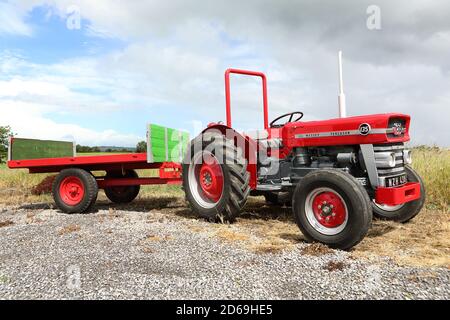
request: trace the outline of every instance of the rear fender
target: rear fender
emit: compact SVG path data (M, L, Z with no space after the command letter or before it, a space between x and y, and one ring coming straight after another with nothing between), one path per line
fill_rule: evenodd
M257 143L252 139L248 137L244 136L232 128L222 124L210 124L206 129L202 131L202 134L209 132L214 132L222 134L226 139L233 141L235 146L239 148L243 151L245 158L247 162L247 170L250 174L250 180L249 184L251 189L256 189L257 183Z

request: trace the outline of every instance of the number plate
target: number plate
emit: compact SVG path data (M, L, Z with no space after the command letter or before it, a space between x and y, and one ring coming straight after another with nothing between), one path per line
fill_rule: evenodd
M407 175L405 174L403 174L398 176L386 178L385 181L385 187L394 187L402 185L407 183Z

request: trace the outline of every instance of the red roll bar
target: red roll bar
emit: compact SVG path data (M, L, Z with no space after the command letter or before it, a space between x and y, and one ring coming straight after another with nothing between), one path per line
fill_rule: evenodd
M237 74L261 77L262 81L263 95L264 123L264 129L269 129L268 118L268 110L267 87L267 80L265 74L261 72L250 71L246 70L234 69L227 69L225 73L225 86L226 104L226 108L227 126L230 127L232 126L231 119L231 105L230 82L230 74Z

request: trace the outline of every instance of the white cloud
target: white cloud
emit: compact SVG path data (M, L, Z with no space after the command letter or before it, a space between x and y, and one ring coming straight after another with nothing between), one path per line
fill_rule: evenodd
M196 1L124 1L120 2L79 0L43 1L23 1L21 8L25 12L40 3L50 4L53 13L64 17L68 6L74 4L79 6L82 17L87 21L84 32L96 37L118 37L130 43L126 48L92 58L75 59L48 66L27 63L20 60L0 62L0 71L5 70L7 74L20 74L23 87L15 99L30 104L30 95L39 102L65 109L78 108L84 112L91 112L94 104L100 112L123 108L145 108L156 106L175 105L189 110L193 120L205 122L224 119L223 72L229 66L265 71L269 78L269 105L272 118L279 114L300 109L305 112L307 120L337 116L337 91L336 52L341 48L344 52L344 74L349 114L355 114L397 111L411 114L413 118L413 142L450 145L448 126L449 110L450 63L448 59L450 26L448 1L423 2L402 0L395 2L381 0L382 31L369 31L366 27L366 9L370 1L324 1L320 2L255 0L200 3ZM236 126L259 125L256 116L261 104L259 82L233 78L233 113ZM47 95L29 94L34 81L57 86L61 84L69 91ZM176 113L179 109L164 111Z
M32 31L31 27L24 22L25 12L19 9L10 3L0 2L0 35L5 34L11 34L25 36L32 36Z
M141 137L130 134L122 134L114 130L109 130L99 131L88 129L78 125L67 123L57 123L47 118L45 114L54 110L54 106L21 102L10 100L1 100L0 125L10 125L14 133L19 133L20 137L40 139L47 139L75 141L80 144L85 145L107 146L111 145L122 146L134 146Z

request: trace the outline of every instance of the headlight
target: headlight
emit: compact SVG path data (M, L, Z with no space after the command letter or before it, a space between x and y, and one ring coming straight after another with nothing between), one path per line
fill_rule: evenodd
M391 168L395 167L396 163L396 157L395 152L379 152L375 153L375 159L377 167L386 168Z
M392 152L391 154L390 152L390 157L388 165L393 168L394 167L396 166L396 156L394 152Z
M403 159L405 164L412 164L412 160L411 151L409 150L404 150L403 153Z

